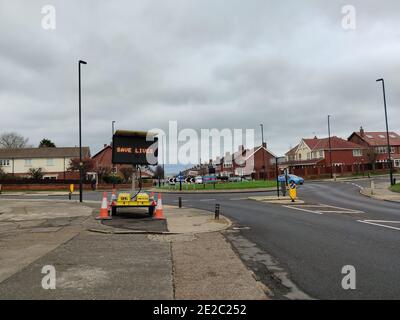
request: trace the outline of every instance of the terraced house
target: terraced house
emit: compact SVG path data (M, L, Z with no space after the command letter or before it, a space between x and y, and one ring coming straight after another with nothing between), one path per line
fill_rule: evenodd
M0 149L0 166L4 172L12 176L27 177L29 176L29 169L34 168L42 168L44 175L44 179L75 179L79 177L79 173L68 171L71 159L79 157L79 148L75 147L56 147L52 148L31 148L9 149ZM90 157L90 151L89 147L82 147L83 158Z
M290 172L302 176L317 176L330 174L331 170L331 163L333 173L338 174L353 173L365 170L368 163L366 155L366 147L362 145L334 136L332 136L329 144L329 138L324 138L320 139L316 137L309 139L302 139L298 145L285 154L286 160L280 167L289 168Z

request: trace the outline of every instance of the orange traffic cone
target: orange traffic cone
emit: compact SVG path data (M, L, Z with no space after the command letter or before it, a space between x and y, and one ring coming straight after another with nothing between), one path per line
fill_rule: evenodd
M111 218L108 213L108 207L107 196L107 192L104 192L101 206L100 211L100 215L95 219L100 220L111 219Z
M154 219L167 219L164 216L162 204L162 200L161 193L159 193L158 196L157 204L156 209L155 216L154 214Z

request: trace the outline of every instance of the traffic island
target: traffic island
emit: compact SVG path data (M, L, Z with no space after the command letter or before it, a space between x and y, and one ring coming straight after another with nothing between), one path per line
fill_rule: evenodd
M217 232L229 228L232 224L230 220L220 214L219 219L214 219L214 214L203 210L192 208L178 208L177 206L163 205L164 213L166 219L155 219L148 216L145 210L135 209L127 209L122 213L117 216L113 216L112 220L96 221L94 220L87 223L87 230L92 232L121 234L125 233L174 234L192 234L208 232Z
M283 196L279 197L275 196L254 196L247 199L251 200L258 201L266 203L279 204L283 204L287 205L294 204L304 204L304 201L299 199L295 199L295 201L291 201L293 200L288 196Z

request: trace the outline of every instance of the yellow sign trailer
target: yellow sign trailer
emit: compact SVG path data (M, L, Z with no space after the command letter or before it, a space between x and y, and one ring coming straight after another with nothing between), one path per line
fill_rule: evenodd
M127 208L132 207L130 208L148 207L148 216L153 216L154 214L156 204L153 198L152 198L146 193L140 193L135 196L132 200L131 194L127 193L120 193L116 201L112 201L111 206L111 210L112 216L117 215L117 208Z

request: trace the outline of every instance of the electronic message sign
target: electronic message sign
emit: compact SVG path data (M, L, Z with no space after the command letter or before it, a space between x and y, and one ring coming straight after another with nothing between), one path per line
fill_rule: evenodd
M152 133L136 131L131 131L117 130L113 136L112 155L112 163L115 164L149 165L157 165L158 147L158 138ZM151 141L147 141L148 138Z

